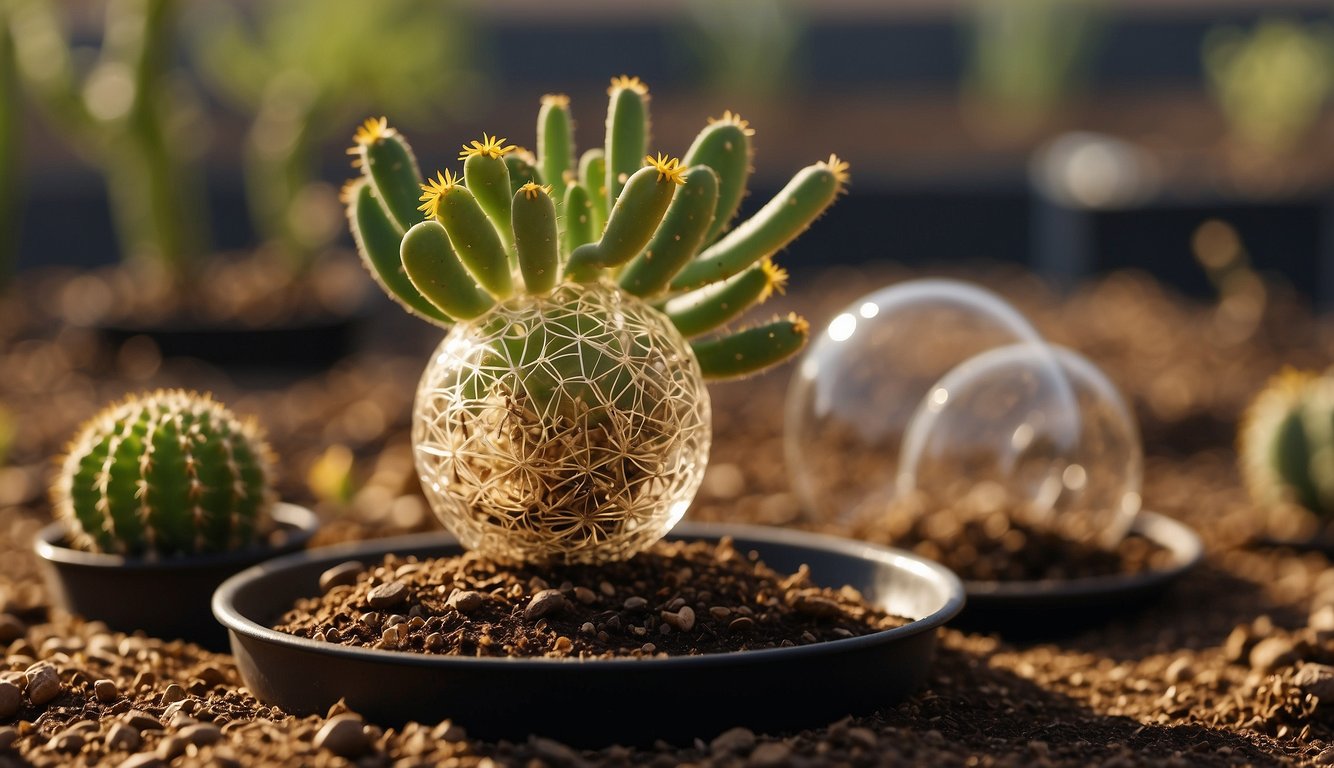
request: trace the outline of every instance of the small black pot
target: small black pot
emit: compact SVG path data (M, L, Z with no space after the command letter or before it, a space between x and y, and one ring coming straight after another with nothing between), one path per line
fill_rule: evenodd
M211 594L227 577L270 558L302 550L318 528L318 518L308 509L289 504L276 504L272 514L278 527L277 544L218 554L149 560L68 548L64 523L55 522L42 529L34 545L43 563L47 583L56 604L87 618L104 622L111 628L126 632L141 630L151 636L192 641L213 650L226 650L228 634L214 619L210 610Z
M269 628L297 599L318 594L319 575L333 565L354 559L372 563L389 553L431 558L459 554L462 547L444 534L427 534L310 551L257 566L226 581L214 596L214 613L231 632L232 651L245 684L260 699L295 714L323 713L339 699L370 720L386 725L451 719L477 738L521 740L534 733L585 747L709 738L736 725L767 731L817 726L851 714L865 714L904 698L926 679L936 643L936 630L963 607L963 588L957 577L939 565L902 551L823 536L761 526L680 525L669 538L714 540L731 535L739 551L754 550L770 567L790 573L807 563L814 583L834 587L849 584L891 613L914 619L910 624L864 636L794 647L681 657L636 659L471 658L347 647L289 635Z

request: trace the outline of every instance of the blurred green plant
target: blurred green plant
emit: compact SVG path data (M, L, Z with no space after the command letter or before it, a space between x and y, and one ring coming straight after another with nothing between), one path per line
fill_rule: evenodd
M161 267L176 275L189 269L204 247L205 222L202 189L189 161L200 143L192 131L197 105L183 81L173 73L173 33L179 6L178 0L107 0L100 47L96 52L72 48L62 15L62 4L54 0L10 0L10 28L20 77L53 124L65 133L72 147L103 171L123 258Z
M707 86L732 98L743 96L751 100L769 99L790 91L803 34L803 21L793 0L689 0L685 6L684 26L679 36L684 49L700 64Z
M974 0L966 23L970 54L964 85L965 96L984 109L1001 114L1010 121L1028 125L1039 123L1065 102L1083 81L1103 23L1102 13L1094 0Z
M1334 86L1334 29L1326 22L1301 23L1293 20L1270 18L1262 21L1250 31L1232 26L1215 27L1207 33L1203 47L1203 61L1210 89L1223 112L1233 137L1251 147L1272 154L1281 154L1293 148L1311 130Z
M439 0L286 0L251 4L248 15L231 2L213 2L197 30L199 66L207 81L223 98L254 116L246 140L244 166L247 199L254 225L264 239L281 245L294 267L301 267L342 232L342 210L336 188L319 180L319 149L333 134L369 108L403 115L407 122L438 116L442 107L456 108L467 82L469 30L458 3Z
M19 220L17 213L19 188L20 158L18 149L21 136L19 85L13 42L8 23L11 0L0 0L0 287L4 286L12 275L16 258Z

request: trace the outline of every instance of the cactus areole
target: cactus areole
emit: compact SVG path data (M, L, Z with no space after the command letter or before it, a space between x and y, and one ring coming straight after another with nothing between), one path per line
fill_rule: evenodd
M426 367L415 399L413 449L424 491L443 524L467 546L502 560L593 563L630 557L660 538L683 516L702 480L712 436L706 380L743 377L789 358L804 346L809 325L794 314L738 330L727 325L783 287L788 276L771 259L815 220L846 187L847 165L834 156L805 168L753 217L731 229L751 169L751 128L732 112L709 122L682 159L649 153L648 90L636 77L612 80L604 146L576 155L567 97L544 96L537 124L538 158L490 134L462 146L462 173L449 169L423 180L409 145L384 119L365 121L349 151L362 174L343 190L349 219L364 264L381 287L410 313L449 330Z
M66 523L72 546L91 551L150 558L229 551L252 545L268 530L273 497L269 484L271 459L268 446L253 423L238 421L232 413L208 396L177 390L159 390L111 405L87 422L72 441L51 492L56 515Z

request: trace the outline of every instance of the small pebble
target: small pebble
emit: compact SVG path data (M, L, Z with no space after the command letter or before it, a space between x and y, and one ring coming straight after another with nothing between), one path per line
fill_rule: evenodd
M9 682L0 682L0 719L7 719L12 717L17 714L22 705L22 693L19 687Z
M180 731L179 736L192 744L199 746L211 745L219 741L223 734L219 727L211 723L197 723L184 728Z
M110 703L115 701L119 694L116 684L112 680L106 679L100 679L95 682L94 687L95 696L101 703Z
M816 595L798 594L792 601L792 607L796 612L806 615L819 618L826 618L840 615L842 610L838 603L827 598Z
M469 613L482 606L484 599L482 594L476 591L468 590L461 590L452 594L446 603L460 613L465 614Z
M407 600L408 594L408 587L401 581L390 581L373 588L368 595L368 601L371 607L379 609L391 608L401 604Z
M593 603L598 598L592 590L582 586L574 587L574 594L577 601L585 605Z
M734 632L746 632L752 630L755 621L745 616L734 619L728 626L728 630Z
M365 570L364 564L358 561L348 561L332 567L323 572L319 579L319 588L322 593L327 593L337 586L350 586L356 583L359 575Z
M175 683L170 683L161 695L161 703L166 704L171 704L182 701L187 698L187 693L181 686Z
M76 754L82 750L86 742L84 736L77 732L72 732L72 730L67 730L58 734L48 743L51 748L56 751L68 754Z
M116 722L111 725L106 736L105 742L107 750L116 751L134 751L138 749L142 742L139 732L133 727L123 722Z
M748 765L758 768L776 768L790 763L791 753L790 747L781 742L767 742L756 747L751 754Z
M1164 680L1168 683L1174 685L1186 681L1192 680L1195 676L1194 670L1188 657L1182 656L1175 659L1166 669L1164 673Z
M328 720L315 735L314 746L318 749L325 749L341 757L354 758L364 753L369 745L361 718L351 714L344 714Z
M736 727L722 733L711 741L709 747L712 754L716 756L720 756L748 751L754 746L756 739L755 735L750 729L742 727Z
M642 610L649 604L645 598L638 596L633 596L628 598L624 601L623 606L626 610Z
M532 621L547 615L561 611L567 606L567 601L558 589L545 589L535 594L530 601L524 612L526 620Z
M26 674L27 684L25 689L29 699L35 706L44 706L53 700L61 693L62 685L54 668L46 664L38 664L29 668Z
M117 766L117 768L164 768L167 764L157 755L153 753L141 753L131 756Z
M1334 667L1322 664L1304 664L1294 675L1292 681L1303 693L1312 695L1319 699L1322 707L1334 705Z
M1296 657L1292 643L1283 637L1271 636L1259 641L1251 651L1249 657L1251 667L1257 671L1266 672L1281 666L1285 666L1295 661Z
M0 643L8 644L25 636L27 631L27 626L23 622L13 615L6 613L0 613Z
M666 624L679 631L684 632L688 632L692 630L695 624L696 617L693 609L688 606L683 606L676 612L663 611L661 615L662 619Z
M131 709L122 717L122 721L139 731L150 730L162 730L164 727L160 721L155 717L143 711Z
M169 762L182 755L186 752L188 744L187 740L179 735L171 735L159 742L155 753L164 760Z

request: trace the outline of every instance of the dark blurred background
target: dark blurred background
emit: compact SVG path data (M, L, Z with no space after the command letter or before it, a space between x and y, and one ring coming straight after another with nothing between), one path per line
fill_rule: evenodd
M805 0L750 0L429 2L408 36L338 29L338 8L311 3L305 30L261 18L272 4L197 0L181 4L169 53L184 108L177 127L206 181L209 244L222 252L252 247L260 237L241 171L255 116L282 96L236 96L278 70L233 65L242 57L217 44L234 23L267 40L270 60L289 44L318 56L394 59L431 45L443 81L429 84L405 75L394 94L358 88L355 66L337 104L313 118L314 178L328 183L311 205L324 204L350 171L343 151L361 117L384 113L410 136L425 172L455 166L457 145L488 130L531 147L538 99L550 91L571 95L580 148L601 143L607 79L623 73L641 76L652 88L653 148L679 155L708 116L736 110L755 127L756 175L747 206L756 209L797 169L834 151L852 163L852 191L781 259L797 273L828 265L888 260L919 267L999 260L1029 265L1061 283L1126 266L1148 271L1187 294L1210 295L1208 255L1200 253L1200 225L1217 221L1257 269L1289 281L1318 305L1334 304L1334 129L1326 110L1334 81L1334 3L1257 0ZM102 177L78 144L28 95L4 106L18 117L18 166L5 171L17 188L17 224L0 234L17 243L16 266L108 264L119 254ZM57 4L73 44L76 70L82 46L95 49L103 40L105 2L68 1ZM334 210L329 234L347 240ZM24 27L12 31L22 58Z

